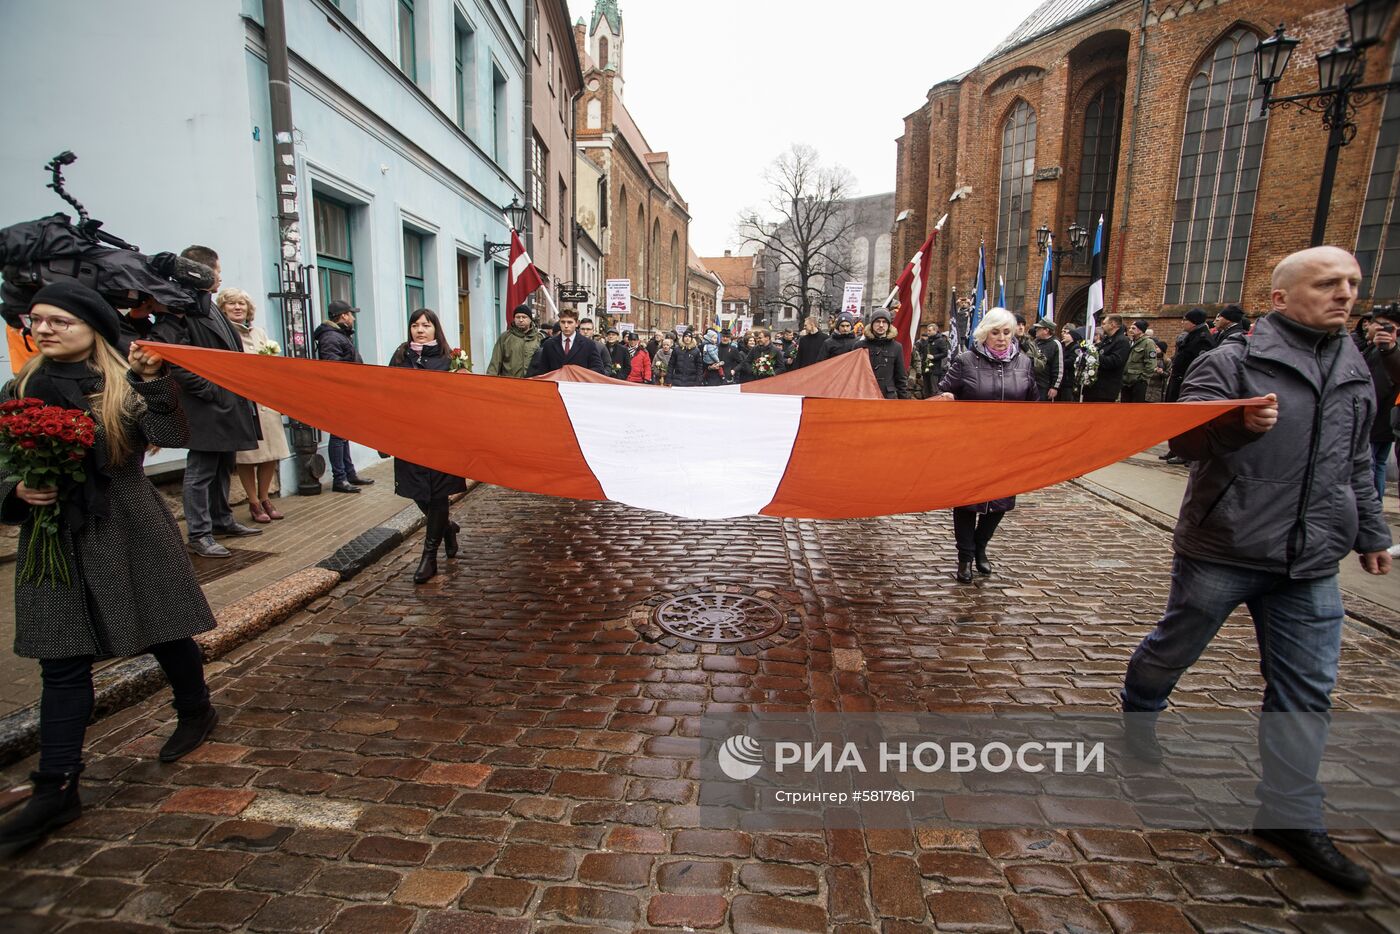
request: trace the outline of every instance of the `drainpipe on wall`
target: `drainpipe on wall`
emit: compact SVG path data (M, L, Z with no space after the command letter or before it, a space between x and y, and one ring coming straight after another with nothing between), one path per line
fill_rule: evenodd
M1127 168L1121 217L1123 223L1114 230L1126 234L1130 228L1129 211L1132 195L1134 162L1139 128L1145 64L1147 19L1151 0L1143 0L1139 26L1137 72L1133 103L1133 118L1129 144ZM1114 264L1114 279L1112 291L1112 306L1105 306L1116 313L1118 305L1124 266L1124 251L1122 242L1127 236L1121 238Z
M268 72L268 86L273 135L275 197L279 235L279 292L272 294L283 302L284 352L289 356L312 357L310 338L311 300L308 279L309 267L302 264L302 236L300 226L287 41L283 0L264 0L263 5ZM317 429L296 420L290 420L290 432L298 495L317 495L322 492L321 483L326 464L318 451L320 434Z

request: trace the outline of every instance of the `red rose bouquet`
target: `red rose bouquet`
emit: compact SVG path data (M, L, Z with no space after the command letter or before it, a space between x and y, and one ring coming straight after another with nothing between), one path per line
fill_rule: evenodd
M466 351L460 348L454 348L451 352L449 359L449 372L454 373L464 370L470 370L471 366L471 362L469 356Z
M38 398L23 398L0 403L0 467L6 477L18 477L26 486L37 489L58 487L63 480L86 482L83 462L95 441L95 422L81 410L46 405ZM32 531L18 569L18 581L39 584L71 584L68 561L61 547L58 521L59 503L31 508Z

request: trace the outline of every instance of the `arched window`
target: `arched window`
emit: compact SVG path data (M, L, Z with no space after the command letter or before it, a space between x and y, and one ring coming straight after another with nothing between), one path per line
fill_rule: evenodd
M639 204L636 219L636 242L637 248L635 274L632 278L632 288L638 294L642 294L646 286L645 272L646 254L645 244L647 235L645 220L645 214L643 205Z
M606 37L600 37L598 45L599 53L598 67L601 69L606 69L609 62L609 44Z
M612 271L608 272L612 276L622 278L626 277L631 266L630 254L631 250L629 217L628 212L628 201L626 189L622 186L619 193L619 216L621 220L621 250L620 257L621 273Z
M649 297L655 300L661 299L661 271L662 273L660 246L660 229L659 220L653 222L651 238L651 251L652 261Z
M670 249L672 262L671 267L671 301L677 304L681 303L683 296L681 289L682 275L681 253L678 235L673 232Z
M863 280L866 276L869 266L869 240L865 237L857 237L853 244L851 252L851 279Z
M874 257L873 280L869 298L879 301L888 293L890 286L890 259L891 239L889 233L884 233L877 236Z
M1005 279L1007 306L1013 310L1020 310L1024 302L1031 223L1032 193L1035 169L1036 117L1034 110L1024 101L1018 101L1002 125L1001 165L996 260L996 268Z
M602 123L601 118L601 100L594 98L588 101L586 107L586 126L590 129L596 129L601 128Z
M1164 297L1166 304L1197 304L1239 301L1241 294L1267 121L1255 100L1254 62L1257 36L1241 27L1222 39L1202 62L1190 80Z
M1112 223L1112 210L1122 113L1122 89L1116 85L1107 85L1090 102L1085 111L1079 179L1078 201L1076 215L1080 225L1090 231L1095 231L1099 217L1104 217L1106 231Z
M1396 207L1400 199L1400 93L1391 90L1386 96L1357 243L1356 253L1363 275L1360 297L1391 302L1400 296L1400 210ZM1400 42L1396 43L1391 62L1390 81L1400 80Z

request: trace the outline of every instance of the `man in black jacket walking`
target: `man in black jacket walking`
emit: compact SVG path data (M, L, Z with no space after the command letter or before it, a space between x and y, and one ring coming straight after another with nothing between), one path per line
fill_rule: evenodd
M1206 316L1202 309L1194 308L1183 315L1183 330L1178 338L1176 350L1171 362L1171 371L1165 394L1165 401L1174 402L1178 400L1187 374L1193 362L1203 353L1214 345L1209 329L1205 326Z
M822 350L828 336L819 329L816 317L809 317L804 321L802 332L797 338L797 347L794 368L800 368L818 362L821 358Z
M327 319L318 326L313 335L317 355L319 359L355 363L363 362L353 340L355 320L358 310L343 301L332 301L328 307ZM351 457L349 440L329 435L328 456L332 471L332 491L340 493L359 493L359 487L372 484L373 480L359 477Z
M529 378L559 369L566 365L579 365L606 376L609 369L596 342L578 332L579 319L573 309L566 308L560 310L558 317L561 332L544 340L536 352L527 372Z
M181 402L189 424L190 437L183 480L183 503L190 552L210 559L231 557L229 550L214 540L214 535L251 536L263 531L237 523L227 501L237 451L256 449L261 435L255 404L188 371L172 366L172 373L181 390ZM242 341L229 322L211 302L185 314L164 314L150 333L154 339L177 344L243 353ZM210 267L215 279L210 295L216 294L221 284L221 269L216 251L196 244L183 251L181 256Z
M890 312L884 308L877 308L872 314L870 326L861 343L869 355L870 363L876 379L886 399L910 399L907 368L904 361L903 346L896 340L897 332L893 327Z
M1244 311L1237 305L1229 305L1218 314L1215 320L1217 330L1214 340L1214 346L1218 347L1231 340L1245 341L1248 331L1248 325Z
M859 340L854 333L855 317L847 312L842 312L838 317L834 332L827 340L823 346L821 359L825 360L855 350L859 345Z
M1121 394L1123 371L1127 363L1131 347L1120 316L1110 314L1103 323L1103 335L1099 342L1099 356L1096 381L1084 391L1084 402L1117 402Z

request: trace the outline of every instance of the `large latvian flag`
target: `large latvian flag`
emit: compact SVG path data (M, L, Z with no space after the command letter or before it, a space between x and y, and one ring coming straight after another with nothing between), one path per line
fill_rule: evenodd
M530 295L543 286L542 278L525 249L524 245L516 231L512 230L506 308L507 324L515 308L526 302Z
M926 291L931 252L939 232L948 215L944 214L897 279L893 294L898 296L900 307L894 321L897 339L902 346L905 365L909 365L913 346L922 317L922 302Z
M1103 263L1106 245L1104 241L1104 218L1101 214L1097 226L1091 256L1090 284L1088 293L1085 328L1086 340L1093 343L1096 331L1096 315L1104 309Z

